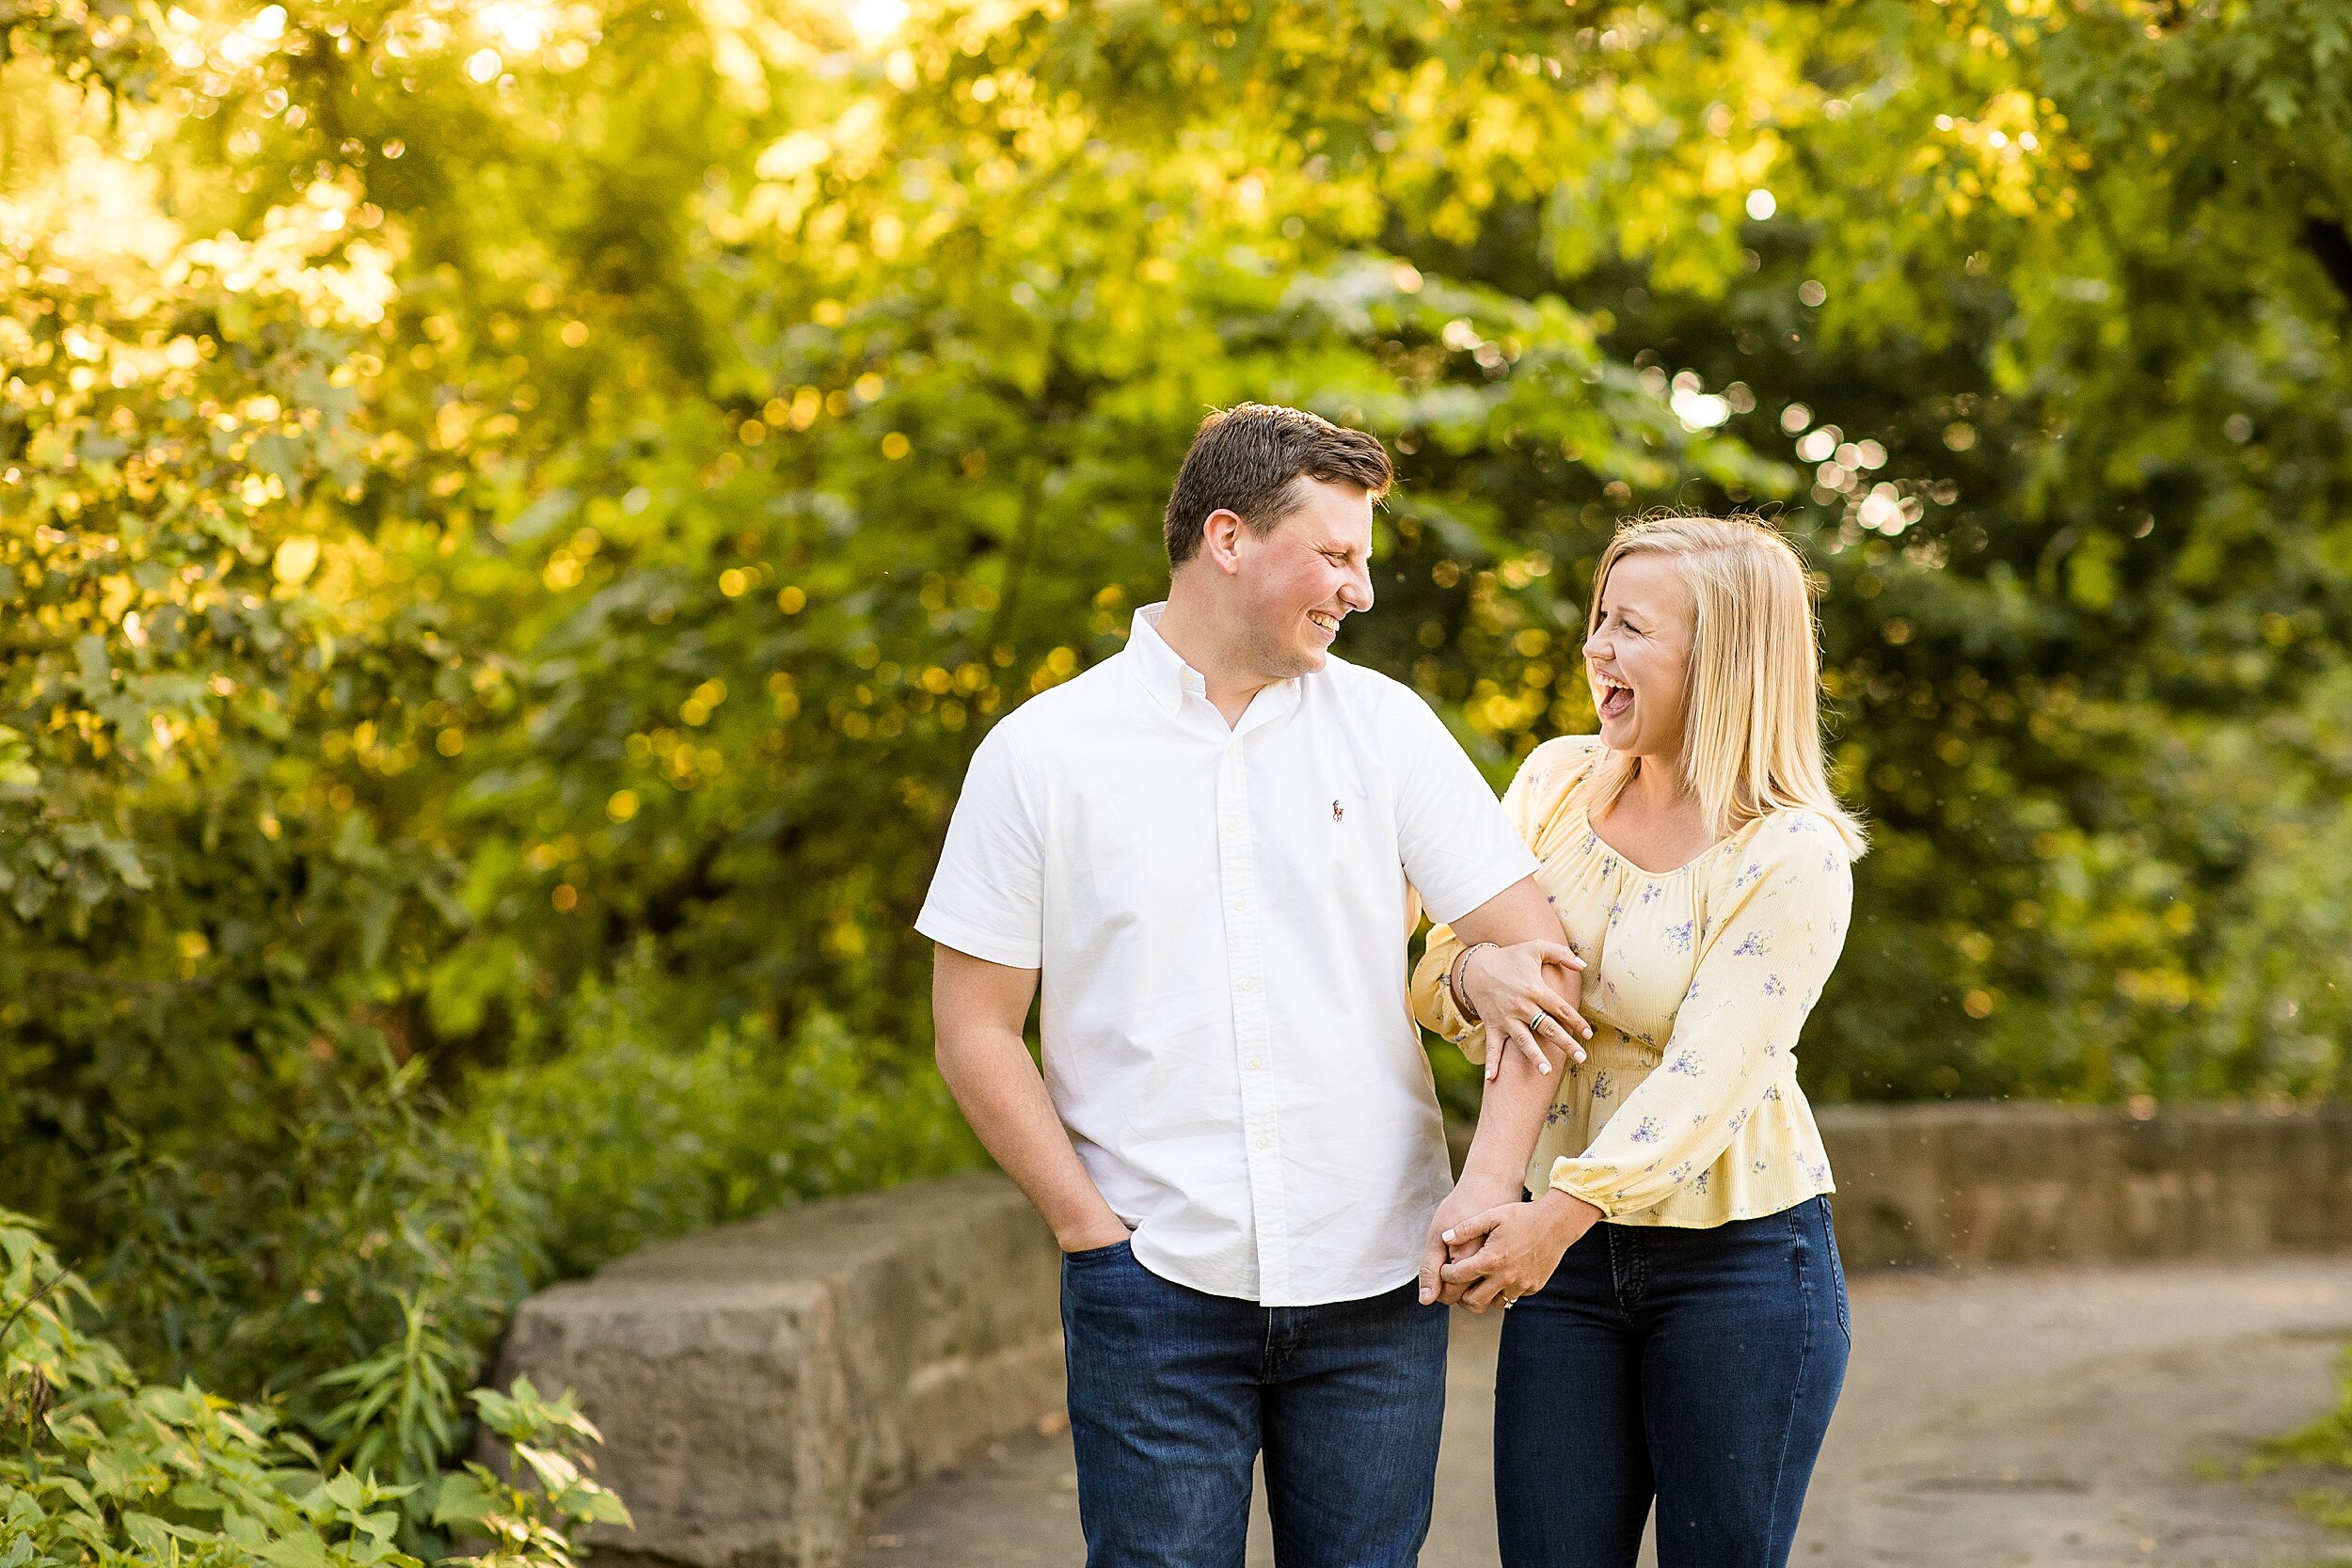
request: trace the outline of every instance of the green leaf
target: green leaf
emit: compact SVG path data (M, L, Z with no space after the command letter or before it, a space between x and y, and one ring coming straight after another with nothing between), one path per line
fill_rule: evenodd
M120 1518L121 1528L138 1548L152 1558L168 1561L174 1554L171 1531L163 1521L150 1514L135 1511L125 1511Z
M147 1465L139 1460L101 1449L88 1453L84 1459L92 1482L100 1495L112 1497L135 1497L146 1492Z
M484 1483L487 1473L470 1465L468 1470L444 1477L432 1511L432 1521L437 1525L469 1525L508 1506L504 1498Z
M562 1454L530 1444L516 1443L513 1449L515 1456L524 1462L534 1472L543 1487L551 1494L560 1492L577 1483L580 1478L579 1466L571 1460Z
M578 1499L571 1511L571 1516L588 1522L608 1524L634 1528L633 1521L622 1498L613 1491L593 1482L572 1488L567 1497Z
M254 1549L257 1556L278 1568L330 1568L330 1558L325 1543L314 1534L281 1535Z

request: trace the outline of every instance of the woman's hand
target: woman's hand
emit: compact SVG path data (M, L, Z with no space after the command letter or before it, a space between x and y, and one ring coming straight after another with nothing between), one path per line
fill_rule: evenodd
M1489 1043L1485 1065L1486 1080L1492 1082L1500 1069L1502 1052L1494 1047L1499 1040L1521 1051L1540 1073L1549 1074L1553 1067L1543 1047L1549 1044L1581 1063L1586 1057L1581 1043L1595 1032L1578 1011L1584 961L1562 942L1536 940L1509 945L1485 946L1471 953L1462 964L1461 989L1478 1021L1486 1025Z
M1439 1271L1446 1287L1461 1289L1461 1304L1479 1313L1498 1303L1504 1306L1545 1287L1565 1254L1600 1217L1599 1210L1557 1189L1549 1189L1534 1202L1510 1202L1489 1209L1444 1232L1443 1237L1456 1259Z

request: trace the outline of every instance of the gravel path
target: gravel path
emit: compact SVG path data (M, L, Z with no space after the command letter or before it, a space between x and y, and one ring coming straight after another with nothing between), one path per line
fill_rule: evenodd
M1856 1342L1848 1385L1811 1493L1794 1562L1804 1568L2291 1568L2352 1561L2352 1539L2312 1527L2289 1509L2292 1477L2253 1485L2217 1476L2257 1438L2301 1423L2332 1404L2334 1354L2352 1335L2352 1259L2270 1259L1858 1278L1853 1287ZM891 1503L877 1514L852 1568L1077 1568L1083 1560L1067 1433L1023 1439ZM1496 1561L1487 1453L1497 1318L1456 1314L1437 1513L1422 1568L1491 1568ZM1261 1514L1249 1568L1271 1568Z

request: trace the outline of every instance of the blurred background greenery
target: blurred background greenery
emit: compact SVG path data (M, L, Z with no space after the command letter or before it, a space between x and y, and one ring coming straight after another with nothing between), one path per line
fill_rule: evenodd
M0 0L0 1194L81 1264L140 1373L275 1400L328 1457L428 1480L469 1440L459 1401L515 1298L645 1240L802 1196L949 1169L977 1157L929 1069L928 949L908 931L968 754L993 717L1111 651L1164 583L1157 513L1200 414L1245 397L1300 404L1382 435L1401 470L1377 534L1377 611L1351 622L1342 653L1416 685L1499 781L1536 740L1592 722L1574 651L1592 560L1618 518L1652 508L1763 510L1797 535L1822 577L1838 783L1875 825L1851 944L1803 1052L1817 1098L2336 1099L2352 988L2352 15L2333 0L301 0L294 5Z

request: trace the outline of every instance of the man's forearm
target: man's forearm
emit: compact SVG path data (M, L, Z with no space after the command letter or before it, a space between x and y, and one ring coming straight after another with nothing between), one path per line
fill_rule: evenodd
M1560 1082L1558 1072L1565 1056L1548 1037L1537 1039L1553 1068L1552 1075L1540 1074L1521 1051L1503 1049L1489 1020L1488 1053L1501 1053L1499 1075L1486 1085L1474 1139L1459 1184L1495 1202L1517 1197L1544 1119ZM1454 924L1454 933L1466 942L1488 942L1508 944L1535 941L1561 942L1564 936L1558 917L1533 879L1522 879Z
M1497 1079L1486 1086L1472 1144L1458 1185L1505 1202L1518 1196L1558 1083L1558 1057L1553 1077L1542 1075L1517 1051L1505 1054Z
M1518 1052L1511 1053L1496 1080L1486 1085L1475 1134L1459 1180L1433 1217L1421 1272L1420 1298L1423 1303L1461 1301L1466 1288L1464 1281L1443 1281L1439 1271L1450 1256L1458 1259L1477 1249L1474 1240L1456 1243L1450 1228L1482 1212L1518 1199L1556 1078L1540 1074Z
M1026 1047L1017 1033L981 1026L942 1037L937 1059L949 1088L984 1147L1036 1207L1066 1251L1105 1244L1125 1237L1127 1228L1109 1207L1077 1156Z

